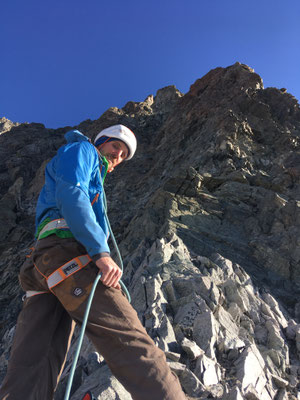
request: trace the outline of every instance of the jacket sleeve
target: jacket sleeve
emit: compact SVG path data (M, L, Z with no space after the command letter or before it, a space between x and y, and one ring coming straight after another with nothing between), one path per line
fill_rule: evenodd
M76 142L64 147L58 155L56 166L56 204L61 214L66 221L75 238L84 246L91 257L103 252L110 253L105 233L97 221L90 200L88 191L92 173L98 163L98 157L91 144L87 142Z

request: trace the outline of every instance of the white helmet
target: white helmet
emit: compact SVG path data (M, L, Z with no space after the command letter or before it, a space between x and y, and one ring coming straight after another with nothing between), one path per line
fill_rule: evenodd
M137 144L136 138L134 134L130 129L123 125L119 124L120 125L115 125L107 128L98 133L94 141L94 144L96 144L97 140L103 136L106 136L111 138L115 138L122 141L127 145L129 152L128 156L125 160L130 160L133 156L136 150Z

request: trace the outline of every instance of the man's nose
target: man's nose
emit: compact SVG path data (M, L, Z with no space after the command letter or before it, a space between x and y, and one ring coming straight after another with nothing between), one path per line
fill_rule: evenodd
M122 149L118 149L116 152L116 154L118 158L122 158L122 157L124 153L124 151Z

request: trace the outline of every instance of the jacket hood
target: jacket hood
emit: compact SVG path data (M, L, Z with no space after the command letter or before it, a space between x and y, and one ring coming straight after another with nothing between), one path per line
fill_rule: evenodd
M73 131L68 131L64 136L68 144L69 143L86 141L91 142L89 138L82 134L80 131L76 130L71 130Z

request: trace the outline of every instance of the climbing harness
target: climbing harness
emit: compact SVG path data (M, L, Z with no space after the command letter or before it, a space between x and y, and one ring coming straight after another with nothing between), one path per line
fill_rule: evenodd
M65 394L64 400L69 400L71 389L76 367L80 352L83 340L89 313L94 295L97 285L101 277L101 273L99 273L94 281L92 289L89 296L82 324L78 341L77 347L72 366L70 372ZM103 188L104 203L105 217L113 244L118 257L119 262L119 266L123 275L123 263L121 255L116 241L108 218L107 213L107 205L106 196ZM129 292L124 284L120 279L119 283L123 291L127 297L129 302L131 302L131 298ZM91 400L94 398L90 397ZM85 397L82 399L85 400ZM86 398L89 399L89 397Z
M39 233L38 237L38 241L42 236L43 234L49 231L51 231L55 229L67 229L69 228L65 220L61 218L62 219L56 219L51 221L43 227Z
M59 268L52 273L47 279L47 283L50 291L57 285L63 281L70 276L77 272L81 269L83 268L92 261L91 257L87 254L88 255L84 255L76 257L69 261Z
M26 291L26 292L22 297L22 301L23 301L27 298L42 294L47 293L49 292L47 291L40 291L28 290L30 291Z

